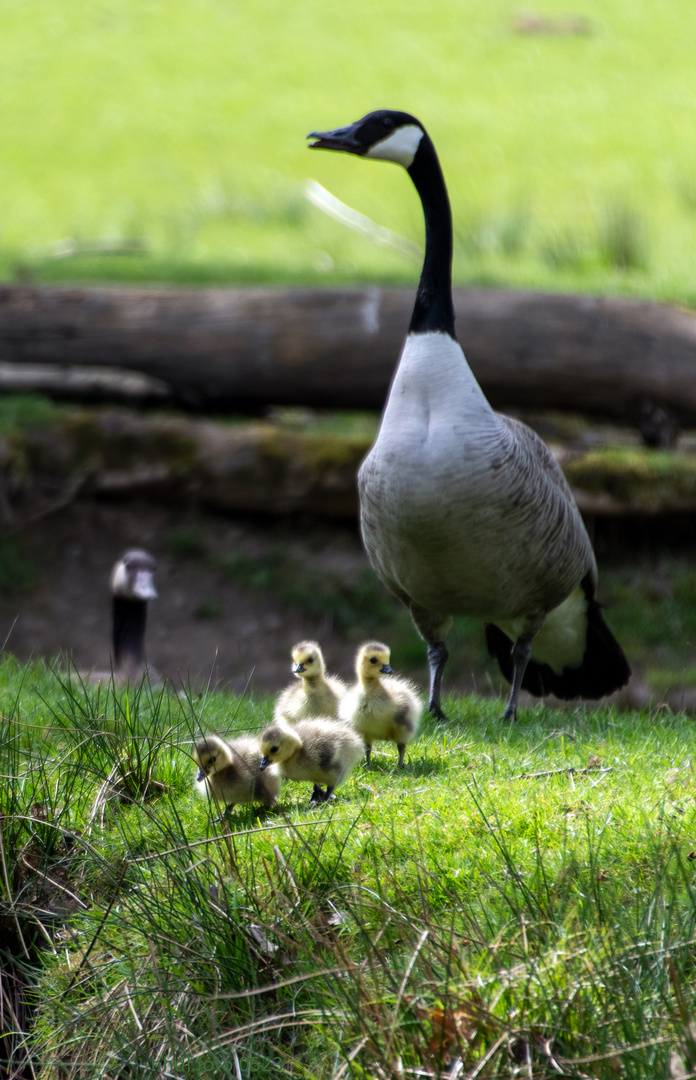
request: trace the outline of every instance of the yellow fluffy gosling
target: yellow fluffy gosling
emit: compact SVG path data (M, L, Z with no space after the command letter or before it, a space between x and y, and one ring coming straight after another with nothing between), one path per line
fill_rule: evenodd
M326 675L324 658L320 647L315 641L302 641L294 646L291 651L293 673L299 681L292 683L281 692L275 706L274 719L295 723L300 720L323 717L337 719L339 703L346 691L346 685L338 678Z
M235 804L261 802L266 807L272 806L280 792L281 782L277 769L261 769L261 752L257 738L244 738L228 741L214 734L208 734L196 742L193 752L193 759L199 767L197 778L201 791L205 788L214 799L229 809Z
M321 803L330 799L334 789L344 782L363 754L363 743L357 734L348 726L330 718L300 720L294 727L283 720L275 721L261 734L260 742L263 755L260 767L263 771L273 763L277 763L280 774L285 779L314 782L311 803ZM322 790L321 784L326 784L326 791Z
M350 723L365 738L366 760L369 765L373 741L383 740L395 742L399 753L398 767L403 769L405 747L414 737L418 729L423 704L411 683L394 675L389 663L390 653L388 646L379 642L369 642L360 647L356 657L357 684L349 688L341 702L339 714L341 719Z

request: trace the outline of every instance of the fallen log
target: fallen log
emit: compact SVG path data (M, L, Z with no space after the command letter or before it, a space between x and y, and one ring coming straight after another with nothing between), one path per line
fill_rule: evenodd
M172 394L168 384L140 373L121 369L70 366L60 367L51 364L9 363L0 361L0 394L21 393L43 394L57 400L80 401L93 403L120 402L138 406L145 405L163 405L169 403Z
M347 290L48 288L0 286L0 361L13 364L82 365L134 370L169 385L175 402L186 408L220 412L260 408L268 404L303 404L318 407L381 409L410 315L414 291L372 288ZM458 330L471 366L494 406L564 409L634 422L642 410L654 411L655 405L685 425L696 423L696 314L645 301L475 289L454 291Z
M357 514L356 472L372 441L368 435L339 436L320 432L284 430L282 426L260 420L235 423L138 413L125 409L86 409L56 410L54 418L30 429L17 429L0 439L0 521L19 525L63 507L79 496L144 497L157 501L196 505L230 513L285 514L298 511L333 518L354 518ZM696 455L631 447L572 451L559 448L555 451L582 512L597 517L696 512Z
M351 518L357 514L356 472L371 442L363 437L337 437L284 431L266 422L225 423L178 416L149 415L126 409L72 409L39 428L14 431L0 442L0 509L3 522L20 524L59 509L78 496L144 497L157 501L196 505L221 511L284 514L300 511L335 518Z

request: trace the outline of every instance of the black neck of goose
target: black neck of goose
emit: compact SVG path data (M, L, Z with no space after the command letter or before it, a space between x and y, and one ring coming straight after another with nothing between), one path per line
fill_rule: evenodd
M147 612L147 602L142 600L113 596L113 660L115 669L132 665L141 665L144 660L144 641Z
M428 135L424 134L408 172L421 198L425 220L425 256L412 317L408 333L444 332L455 338L451 272L453 244L451 211L446 187L440 164L433 144Z

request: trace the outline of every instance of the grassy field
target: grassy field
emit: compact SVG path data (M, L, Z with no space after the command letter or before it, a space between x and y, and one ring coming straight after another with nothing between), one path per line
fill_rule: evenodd
M450 698L446 726L426 721L400 775L390 746L359 767L328 809L308 810L309 789L287 784L277 810L262 817L242 807L227 820L194 790L190 743L202 731L258 731L273 710L271 698L87 690L37 664L24 668L7 657L0 662L0 1071L51 1080L146 1077L404 1080L411 1077L648 1080L696 1076L694 724L666 709L620 712L610 708L524 708L515 727L501 726L499 701ZM541 33L519 33L520 6L507 0L438 4L234 4L232 0L2 1L0 277L6 280L314 284L415 281L418 262L349 231L308 203L304 183L313 178L346 203L415 243L422 243L421 209L406 177L395 169L306 151L304 134L385 105L413 111L427 124L441 155L454 206L456 282L642 295L695 304L691 254L696 242L696 98L693 90L694 4L584 0L575 34L563 0L540 0ZM694 573L690 562L666 555L646 560L639 583L621 568L602 575L612 626L655 684L693 686ZM393 617L366 578L336 599L332 618L350 625L365 609L381 628ZM282 556L229 563L224 570L261 591L288 578ZM287 608L301 608L309 591L293 580ZM474 639L462 622L459 645Z
M663 4L622 0L585 0L572 21L565 0L539 0L537 33L520 33L521 12L529 7L510 0L374 5L358 0L345 9L308 0L300 4L162 0L35 1L0 0L4 61L0 74L4 150L0 178L0 273L7 279L287 283L377 281L412 282L418 268L410 259L352 233L307 203L303 183L312 177L348 204L418 244L422 237L421 208L403 172L339 156L308 154L304 136L312 128L339 125L383 105L414 111L426 123L438 146L451 190L456 228L456 281L641 294L693 303L692 252L696 243L696 98L692 90L696 11L688 0ZM132 241L148 254L99 255L99 248L129 251Z
M500 702L448 699L449 724L426 722L399 775L393 746L378 747L370 769L360 764L331 807L308 810L309 785L287 784L277 810L260 819L250 808L237 808L223 826L216 822L219 810L194 792L190 742L199 731L258 731L271 712L273 702L208 694L191 700L161 690L126 693L76 687L38 664L24 669L7 659L0 665L2 893L5 1031L29 1026L34 1075L44 1078L145 1076L259 1078L552 1077L648 1079L693 1075L695 866L694 724L670 713L618 714L609 708L524 709L516 726L500 725ZM0 1043L19 1066L24 1050L15 1034Z

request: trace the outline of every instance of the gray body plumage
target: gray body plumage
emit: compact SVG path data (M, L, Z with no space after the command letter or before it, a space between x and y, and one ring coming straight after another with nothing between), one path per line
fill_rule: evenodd
M543 615L561 603L588 573L595 579L596 565L590 542L565 478L548 448L527 426L493 411L476 381L457 342L442 332L408 336L388 399L377 440L359 471L362 532L366 549L378 576L411 610L418 628L429 641L445 636L451 614L467 614L499 623Z
M294 726L282 720L273 722L261 735L260 742L263 755L260 768L264 770L270 763L276 763L281 776L289 780L312 781L314 785L312 800L322 802L331 796L335 788L345 781L363 753L363 741L350 726L339 721L323 718L299 720ZM325 793L320 787L321 783L328 785Z
M207 791L215 800L229 806L261 802L267 807L273 805L280 791L280 779L277 768L260 771L261 753L258 738L244 737L228 740L214 734L208 734L196 742L192 756L199 769L197 780L199 792Z

